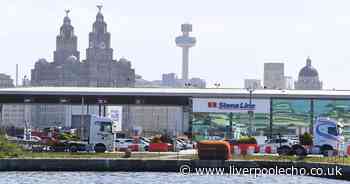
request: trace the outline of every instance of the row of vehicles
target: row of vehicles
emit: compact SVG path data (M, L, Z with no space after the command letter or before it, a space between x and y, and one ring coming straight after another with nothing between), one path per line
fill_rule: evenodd
M84 128L87 133L86 141L57 141L50 145L53 151L68 151L72 152L83 151L90 151L101 152L117 150L124 150L128 148L132 145L138 145L138 151L148 151L151 140L145 137L129 138L116 138L117 129L116 126L116 122L109 118L92 115L90 116L88 123L85 124ZM306 146L299 144L298 139L278 137L265 141L264 146L269 145L277 148L277 152L281 155L290 155L294 154L298 155L317 154L329 155L330 151L338 151L344 141L342 134L343 125L336 121L329 118L318 117L314 124L313 131L313 141L312 146ZM179 151L177 150L192 149L194 146L189 141L180 138L176 138L176 142L174 144L174 150Z
M309 134L308 138L299 139L298 136L275 135L269 139L265 136L255 136L256 144L253 144L255 149L256 154L259 150L262 152L271 153L276 152L280 155L292 155L305 156L309 154L321 154L325 156L329 156L334 155L341 152L345 153L345 147L344 138L342 134L343 130L343 124L338 122L333 119L326 117L318 117L313 125L313 129L312 136ZM233 146L239 144L237 140L233 139L229 139L225 141L227 141ZM222 138L220 137L215 140L222 140ZM300 142L301 139L304 142Z
M144 137L136 137L134 138L117 138L115 142L116 142L115 146L115 150L122 151L123 151L129 148L132 148L132 145L136 145L138 146L137 150L140 151L146 151L150 150L148 149L151 142L151 139ZM179 151L189 149L193 149L193 144L191 144L188 140L179 138L176 138L175 150ZM170 148L173 145L169 143Z
M277 153L281 155L295 155L304 156L308 154L322 154L326 156L337 153L344 146L344 137L342 136L343 128L342 124L330 118L324 117L318 117L315 122L313 128L313 136L312 143L308 145L303 145L299 142L299 138L295 136L284 137L280 135L274 138L266 140L267 141L259 146L269 146L277 148ZM185 140L177 138L176 141L176 150L190 149L194 146ZM132 139L117 140L116 148L127 147L129 143L130 145L136 142ZM147 151L151 140L143 137L139 137L139 142L144 148L143 150Z
M46 145L50 148L44 150L57 151L61 152L64 151L68 152L89 151L93 151L99 153L116 150L119 151L123 151L127 149L132 149L132 151L148 151L149 146L151 142L150 138L143 137L117 138L118 131L117 130L117 122L113 121L113 119L107 117L103 117L94 115L90 115L83 127L84 137L83 141L64 140L60 139L56 132L50 132L51 135L49 137L47 134L38 136L31 135L31 142L39 142L44 145ZM169 144L169 147L175 146L173 150L177 150L192 149L193 145L188 142L186 139L176 138L176 144Z

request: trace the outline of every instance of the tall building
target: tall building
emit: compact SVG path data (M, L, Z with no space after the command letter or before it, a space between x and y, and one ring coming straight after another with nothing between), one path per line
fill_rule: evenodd
M284 69L284 63L264 63L264 88L271 89L283 89L285 88Z
M13 80L10 75L5 74L1 73L0 74L0 88L9 88L14 87Z
M194 88L206 88L206 81L203 79L196 77L192 78L189 80L189 82L190 86Z
M111 47L111 35L107 30L107 24L101 11L102 6L98 6L98 11L94 22L92 26L92 30L89 34L89 46L86 50L86 60L81 61L80 57L80 53L77 49L78 38L74 33L74 28L71 23L69 15L69 11L66 11L66 15L63 20L58 36L56 38L56 49L54 52L53 62L49 62L45 59L40 59L35 63L35 67L31 72L31 80L30 84L33 86L80 86L103 87L133 87L135 83L135 71L131 67L131 62L124 58L117 60L113 59L113 50ZM33 127L64 126L70 126L71 117L72 111L69 105L39 105L31 105L31 120Z
M251 89L262 89L261 82L261 80L257 79L245 79L244 82L244 88L246 89L250 88Z
M319 76L318 72L311 64L311 59L308 57L306 61L306 66L303 67L300 71L298 77L298 81L295 82L295 89L302 90L318 90L322 89L322 81L319 80Z
M96 20L93 24L93 30L89 34L89 47L86 51L86 73L88 73L88 86L103 87L133 87L135 82L135 74L134 69L131 68L131 63L127 59L123 58L118 61L113 59L113 50L111 47L111 36L109 32L107 32L107 25L101 12L102 6L98 6L99 10L96 16Z
M118 61L113 59L113 50L111 47L111 36L109 32L107 32L107 25L101 12L102 6L98 6L99 9L94 23L92 32L89 33L89 47L86 51L86 60L80 62L80 54L77 48L77 37L74 33L74 28L71 24L71 20L68 15L69 11L66 11L66 16L64 17L63 24L60 28L60 32L56 39L56 49L54 52L54 62L49 62L45 59L39 59L35 64L35 66L31 73L31 86L81 86L104 87L133 87L135 82L135 74L134 69L131 68L131 62L123 58Z
M77 37L74 33L74 28L71 24L71 20L68 15L69 11L67 9L66 14L63 20L63 24L60 28L59 34L56 38L56 49L54 52L53 62L51 63L46 60L47 59L42 58L37 61L34 68L31 72L31 85L34 86L83 86L87 85L87 80L86 71L84 74L84 63L80 62L80 54L77 48Z
M181 87L181 85L182 85L177 76L175 73L165 73L167 74L162 74L162 86L177 87Z
M192 32L192 24L187 24L187 23L181 25L181 30L183 34L180 36L176 37L175 41L177 46L182 48L182 56L183 54L182 61L182 80L187 81L189 78L189 48L193 47L195 45L196 41L195 37L193 37L189 36L189 33Z
M290 76L286 76L284 77L285 83L285 89L291 90L289 89L294 89L294 82L292 77Z

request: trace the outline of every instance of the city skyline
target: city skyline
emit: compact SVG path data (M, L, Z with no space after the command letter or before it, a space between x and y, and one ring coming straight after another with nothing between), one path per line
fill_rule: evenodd
M193 26L194 35L198 40L197 46L192 49L190 57L190 77L196 76L207 80L210 88L215 82L220 82L222 87L243 87L242 80L246 78L256 78L263 79L263 63L272 61L284 62L286 75L291 76L296 80L299 71L304 65L306 56L310 56L319 72L325 89L350 89L349 85L344 84L340 79L346 75L346 68L350 68L350 53L346 52L350 45L350 37L346 34L350 29L350 13L346 11L346 1L341 4L328 4L319 0L316 4L331 11L326 13L315 7L316 1L311 2L295 1L287 3L282 3L275 1L267 1L261 9L248 6L248 3L224 1L223 5L212 3L205 3L197 9L193 9L197 3L189 2L187 7L180 7L179 3L166 3L155 0L151 3L138 7L131 6L132 3L125 2L103 1L105 17L110 24L109 30L112 35L112 46L115 50L114 58L129 57L137 73L147 80L159 79L162 74L174 72L179 75L181 71L181 52L172 41L178 34L178 26L185 22L190 22ZM88 44L86 39L91 28L90 24L95 16L97 2L88 2L81 6L81 1L57 1L53 3L42 1L29 10L26 6L32 2L5 1L6 11L0 13L4 28L0 32L0 37L3 41L0 45L0 49L5 50L2 60L7 61L0 72L10 74L15 80L15 65L19 63L20 71L19 81L25 75L30 76L30 70L38 58L46 58L51 61L53 57L51 52L55 47L53 38L57 33L61 20L65 15L64 10L68 8L71 10L70 16L79 42L78 47L83 59L86 54L84 50ZM211 4L214 10L208 12ZM232 5L232 9L222 7ZM158 7L151 6L154 2ZM150 64L157 67L149 68ZM141 7L146 7L144 11Z

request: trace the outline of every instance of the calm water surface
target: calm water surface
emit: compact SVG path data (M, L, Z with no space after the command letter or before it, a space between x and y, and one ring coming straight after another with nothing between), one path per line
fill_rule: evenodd
M66 172L0 172L0 184L117 184L121 183L126 184L162 184L167 183L171 184L175 183L188 184L194 183L199 184L223 183L246 184L345 184L350 182L345 181L311 177L291 176L266 176L255 178L248 176L199 176L195 175L187 176L182 176L177 173L166 173L144 172Z

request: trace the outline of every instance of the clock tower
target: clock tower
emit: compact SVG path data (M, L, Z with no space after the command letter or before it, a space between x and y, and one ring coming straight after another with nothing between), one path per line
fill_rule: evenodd
M105 23L103 14L101 12L102 6L98 4L98 13L97 13L95 22L93 24L92 32L89 33L89 47L87 50L87 61L90 62L101 62L109 60L113 60L113 49L111 48L110 41L110 37L111 37L109 32L107 32L107 24Z
M112 69L116 62L113 58L113 50L111 47L110 41L111 37L109 32L107 32L107 25L105 21L104 22L104 17L101 11L102 7L101 5L97 5L98 11L95 22L93 23L92 32L89 33L89 46L86 52L87 53L86 60L88 74L89 86L104 87L108 87L112 85L114 75L113 74Z
M77 38L74 33L74 28L71 24L71 20L68 15L70 11L71 10L65 10L66 14L65 18L64 16L63 24L60 28L60 32L58 36L56 38L56 51L54 51L54 63L59 64L61 64L65 62L70 56L74 56L79 61L80 52L77 49Z

